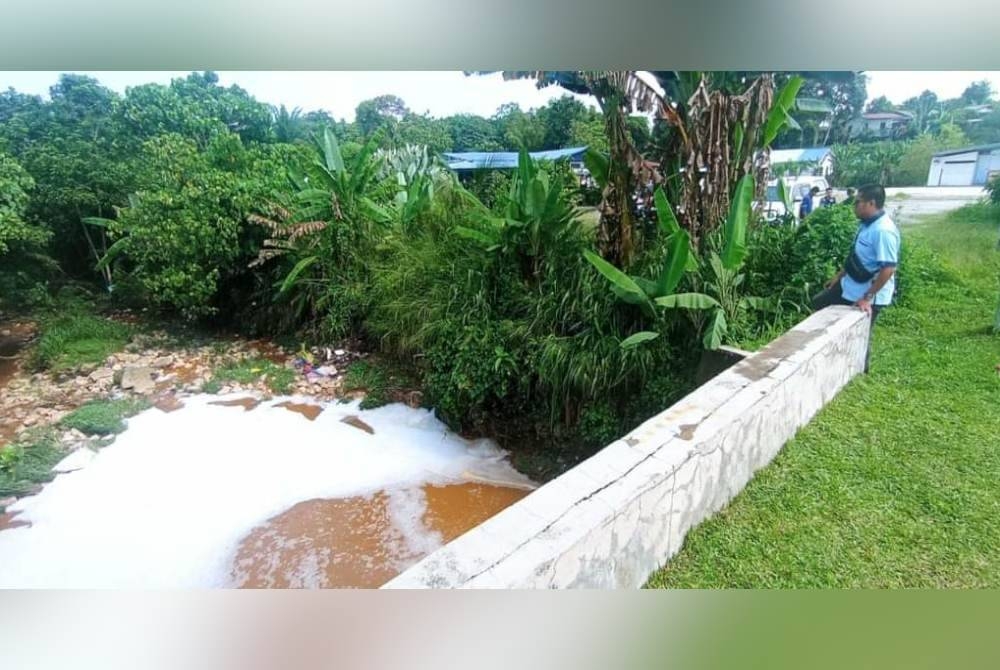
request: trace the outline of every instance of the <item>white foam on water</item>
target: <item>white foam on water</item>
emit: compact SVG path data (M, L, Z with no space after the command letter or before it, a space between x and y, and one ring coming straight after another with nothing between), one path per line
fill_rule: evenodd
M443 538L439 532L427 529L423 522L423 516L426 509L426 494L422 488L408 488L389 491L387 508L392 527L399 530L402 536L403 547L396 550L395 554L396 568L401 571L413 563L415 557L428 555L443 545Z
M531 483L506 463L503 452L488 440L469 442L448 431L429 411L396 404L363 412L354 404L322 403L303 397L273 398L253 410L208 404L247 395L185 397L183 409L168 413L152 408L128 420L128 429L81 470L60 475L38 495L19 500L9 511L21 511L17 518L33 525L0 531L0 587L37 588L186 588L230 586L230 568L239 542L251 529L302 501L317 498L336 498L388 492L390 515L402 531L409 551L424 553L441 545L440 536L410 532L420 523L423 483L443 484L467 479L470 473L482 472L514 482ZM324 410L314 421L274 404L289 400L323 405ZM340 421L353 414L374 429L374 435ZM320 565L300 576L300 584L309 585Z

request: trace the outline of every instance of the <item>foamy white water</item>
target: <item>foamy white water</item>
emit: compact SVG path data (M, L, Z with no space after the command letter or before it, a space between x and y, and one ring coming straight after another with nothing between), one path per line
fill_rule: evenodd
M152 408L128 420L128 429L81 470L60 475L38 495L23 499L9 509L33 525L0 531L0 588L186 588L230 586L230 567L239 541L255 526L304 500L367 495L385 489L391 494L394 521L402 525L418 512L420 501L408 490L426 483L445 483L479 477L530 486L530 481L507 464L504 452L487 440L469 442L448 431L430 412L396 404L362 412L356 404L327 403L315 422L275 404L291 399L275 398L248 412L238 406L216 406L209 402L247 396L240 394L229 396L197 396L184 399L185 407L169 414ZM422 551L434 550L440 538L408 535L407 542L418 542ZM374 435L340 421L353 415L370 425ZM314 400L290 398L300 403Z

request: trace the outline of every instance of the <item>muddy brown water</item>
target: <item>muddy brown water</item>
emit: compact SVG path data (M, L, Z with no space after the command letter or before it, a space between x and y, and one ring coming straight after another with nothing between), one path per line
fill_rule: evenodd
M382 491L372 496L335 499L314 499L299 503L254 529L240 543L231 573L236 586L243 588L378 588L426 555L420 542L407 542L407 532L392 521L390 495ZM527 495L527 490L481 483L462 483L441 486L426 484L421 488L427 504L416 528L420 532L439 535L442 544L454 539Z
M243 407L245 411L250 411L254 409L262 402L258 399L250 397L244 397L235 399L222 401L212 401L208 403L211 405L234 407L236 406Z
M370 434L375 434L374 429L368 424L356 416L350 415L341 419L341 422L364 431Z
M19 520L15 518L21 512L6 512L0 515L0 531L22 527L31 527L31 522L24 520Z
M275 407L281 407L301 415L311 421L315 420L323 410L322 406L308 403L297 403L290 401L285 401L275 405Z
M185 405L182 400L172 395L166 395L159 397L154 401L153 406L166 413L173 412L183 408Z

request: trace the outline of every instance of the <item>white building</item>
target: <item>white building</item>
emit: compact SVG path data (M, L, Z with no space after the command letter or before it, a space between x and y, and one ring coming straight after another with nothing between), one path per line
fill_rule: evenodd
M775 173L774 168L780 165L783 169L779 171L788 175L790 171L794 176L803 175L815 175L828 178L833 170L833 155L831 149L827 147L816 147L812 148L771 150L770 155L770 165Z
M851 121L849 126L850 138L890 139L899 136L905 132L913 117L909 113L898 111L889 112L868 112Z
M984 185L994 176L1000 174L1000 143L997 143L939 152L933 155L930 166L927 183L928 186L963 186Z

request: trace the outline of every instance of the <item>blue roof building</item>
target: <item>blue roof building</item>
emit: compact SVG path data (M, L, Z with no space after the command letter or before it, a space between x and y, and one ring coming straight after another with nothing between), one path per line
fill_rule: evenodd
M518 152L443 152L443 156L449 168L456 171L464 171L482 169L513 169L517 167L518 161ZM530 152L529 156L535 160L546 160L553 161L568 158L571 164L577 163L582 166L583 156L588 147L584 146L557 150Z

